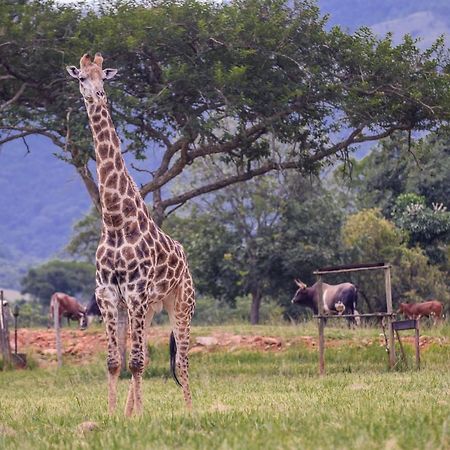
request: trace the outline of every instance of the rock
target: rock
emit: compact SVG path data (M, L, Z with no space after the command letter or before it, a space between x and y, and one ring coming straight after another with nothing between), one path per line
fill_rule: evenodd
M98 428L98 424L95 422L90 421L86 421L81 423L77 426L78 433L79 432L82 434L93 431Z
M12 437L16 436L17 433L16 432L13 428L9 427L10 426L0 424L0 438L1 436L6 437Z
M196 344L199 345L209 347L218 345L218 343L219 343L217 338L210 336L200 336L196 338Z

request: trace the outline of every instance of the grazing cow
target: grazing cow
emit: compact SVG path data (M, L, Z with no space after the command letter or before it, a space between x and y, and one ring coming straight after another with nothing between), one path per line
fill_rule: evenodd
M330 285L322 282L323 306L323 312L326 314L355 314L357 298L357 289L352 283L343 283L336 285ZM294 280L298 287L292 302L312 309L314 314L318 314L318 282L310 287L298 280ZM349 323L356 323L356 319L348 318Z
M79 321L79 326L81 330L85 330L87 326L86 311L85 307L80 304L75 298L68 295L64 293L57 292L52 295L50 305L50 318L54 321L54 316L55 304L58 303L58 313L59 323L61 323L61 317L63 316L69 319L75 320Z
M430 300L420 303L411 304L405 303L400 303L397 313L401 313L405 315L410 319L419 319L422 317L429 317L433 318L434 325L435 324L442 319L443 305L442 303L436 300Z
M88 325L90 325L96 317L98 317L100 322L102 321L102 315L97 303L95 293L91 298L86 308L87 324Z

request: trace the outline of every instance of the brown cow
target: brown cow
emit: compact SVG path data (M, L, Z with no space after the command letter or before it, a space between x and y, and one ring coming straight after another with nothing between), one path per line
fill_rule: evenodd
M443 304L436 300L430 300L420 303L411 304L405 303L400 303L399 308L397 312L404 314L410 319L419 319L422 317L432 317L435 324L442 319Z
M58 309L59 323L61 323L61 317L63 316L69 319L75 320L79 321L80 330L84 330L87 326L86 308L79 303L76 298L70 296L64 293L57 292L52 295L50 305L50 318L54 321L54 316L55 304L58 303Z

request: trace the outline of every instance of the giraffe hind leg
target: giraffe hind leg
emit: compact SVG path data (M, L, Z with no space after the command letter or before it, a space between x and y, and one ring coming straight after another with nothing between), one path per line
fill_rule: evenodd
M175 345L172 345L171 362L175 359L175 378L182 387L186 405L189 410L192 408L192 399L189 384L189 365L188 356L190 333L190 325L195 303L194 294L191 276L187 273L176 291L165 300L164 304L169 316L170 322L173 330L174 342Z

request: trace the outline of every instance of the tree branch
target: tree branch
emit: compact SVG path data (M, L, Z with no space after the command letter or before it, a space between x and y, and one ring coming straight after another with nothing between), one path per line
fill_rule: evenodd
M2 111L19 99L20 97L23 93L28 84L25 82L24 82L13 97L12 98L1 105L0 106L0 111Z

